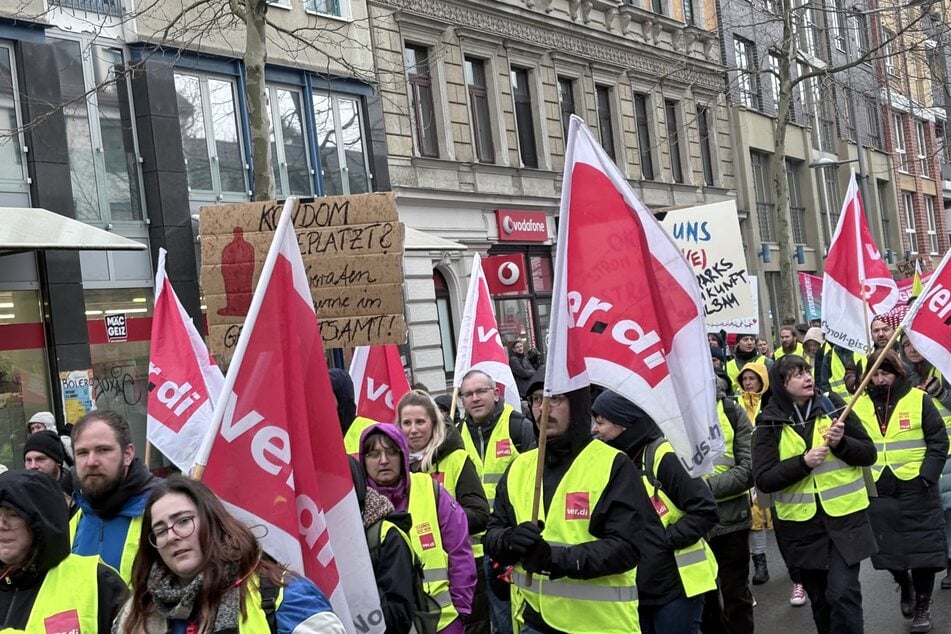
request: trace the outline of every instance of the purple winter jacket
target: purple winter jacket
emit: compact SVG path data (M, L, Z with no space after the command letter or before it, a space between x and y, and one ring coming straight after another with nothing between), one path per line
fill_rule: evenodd
M463 509L440 484L437 509L438 521L443 547L448 556L448 572L452 602L459 614L467 616L471 614L471 606L477 578L474 558L469 539L467 518ZM380 486L367 474L368 485L389 499L397 511L408 511L410 461L408 444L402 432L390 423L378 423L367 428L361 435L361 449L366 436L376 432L382 432L392 440L401 451L402 473L400 481L393 486ZM458 619L442 632L462 631L462 625ZM362 448L358 459L366 474L365 458Z

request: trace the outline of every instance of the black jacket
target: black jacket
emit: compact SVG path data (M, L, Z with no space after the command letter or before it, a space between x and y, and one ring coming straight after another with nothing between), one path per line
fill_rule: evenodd
M709 534L711 538L737 531L749 529L752 525L751 508L751 500L748 492L752 487L752 436L753 426L745 410L732 399L723 397L721 400L724 410L733 430L733 451L735 464L723 473L708 476L705 480L717 502L719 520Z
M937 483L948 452L948 438L944 423L931 398L926 396L923 400L921 424L927 447L918 476L906 481L897 479L887 466L877 482L878 497L871 499L870 514L872 525L880 550L871 560L876 569L898 570L924 568L944 568L947 562L943 515ZM868 391L876 412L876 420L867 422L877 425L891 418L898 402L914 389L906 379L898 376L889 390L871 386Z
M834 546L849 565L856 564L878 550L872 531L867 511L863 510L840 517L826 515L817 499L817 513L807 521L784 521L774 515L774 525L778 543L789 567L809 569L828 569L830 548ZM799 422L792 399L774 368L770 373L770 398L757 418L753 441L753 468L755 485L764 493L774 493L794 484L811 474L811 468L807 466L801 454L780 461L779 444L783 426L790 426L803 437L807 448L811 448L815 421L824 399L817 392L812 401L804 422ZM845 434L832 453L849 465L865 467L874 464L877 455L874 445L856 415L851 412L845 422ZM835 412L839 412L846 405L837 394L833 393L828 397Z
M685 595L674 556L674 551L694 544L716 525L718 519L717 506L709 487L700 479L691 477L675 454L669 453L661 459L656 477L659 487L684 514L682 518L665 529L650 500L656 494L653 485L645 491L643 481L632 493L632 499L645 516L644 531L640 537L641 557L637 572L637 583L640 606L663 606ZM644 420L629 428L608 444L621 450L631 458L639 473L646 473L650 466L645 464L646 447L654 441L663 437L662 432L653 421Z
M489 515L489 505L479 476L475 466L471 459L467 457L456 484L455 498L465 512L468 521L469 535L475 535L485 530ZM446 439L437 449L432 460L438 474L440 470L440 461L455 451L465 449L461 435L457 429L447 424ZM411 470L418 471L418 462L411 463Z
M598 502L591 511L589 532L598 539L582 544L552 548L551 578L590 579L627 571L636 566L641 556L639 544L643 530L646 499L637 471L632 462L623 455L618 455L612 464L609 482ZM589 442L601 442L590 438L590 396L586 388L569 393L571 420L567 433L548 441L543 472L542 500L545 510L549 508L556 488L576 457ZM498 484L493 512L490 517L484 542L491 557L503 565L516 564L517 560L507 542L507 536L516 523L507 488L507 471ZM527 604L523 615L527 624L543 632L554 632ZM642 502L637 503L639 489Z
M41 586L48 572L62 562L70 553L69 533L66 504L59 484L48 475L34 471L11 471L0 475L0 506L12 508L27 521L33 535L35 554L27 566L7 573L7 566L2 566L5 576L0 585L0 628L25 629ZM113 621L128 595L128 589L115 570L101 563L97 571L98 593L98 632L109 632ZM63 598L63 609L69 608L68 599Z
M467 412L465 416L463 423L468 429L479 456L484 459L486 445L497 424L505 406L504 400L500 399L497 403L489 420L483 424L477 424ZM509 433L518 451L522 453L536 447L537 441L532 423L517 410L513 410L510 415L509 422Z
M518 354L510 351L509 358L509 364L514 376L520 396L524 398L531 379L535 373L536 369L527 358L524 354Z

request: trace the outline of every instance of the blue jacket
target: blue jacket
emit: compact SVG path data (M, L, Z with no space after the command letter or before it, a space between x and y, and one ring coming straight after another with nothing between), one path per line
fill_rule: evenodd
M129 498L114 517L104 520L98 516L81 492L75 491L73 495L80 512L78 523L72 546L72 553L82 555L99 555L105 563L117 570L121 570L122 554L132 520L143 515L150 490L146 490ZM134 536L138 541L138 535Z

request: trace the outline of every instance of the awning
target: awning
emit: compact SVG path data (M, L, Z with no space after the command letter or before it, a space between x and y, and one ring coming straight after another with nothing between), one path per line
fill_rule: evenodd
M455 251L462 250L467 250L466 246L460 243L442 238L404 225L405 232L404 249L409 250Z
M37 250L146 250L146 245L62 215L40 208L18 208L2 207L0 211L0 255Z

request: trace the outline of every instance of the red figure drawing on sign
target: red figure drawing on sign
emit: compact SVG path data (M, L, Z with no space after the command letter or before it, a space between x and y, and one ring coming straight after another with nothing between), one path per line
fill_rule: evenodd
M248 313L252 297L252 285L254 269L254 247L243 238L243 229L237 226L233 231L234 239L222 250L221 269L227 302L225 307L218 309L218 314L224 316L244 316Z

